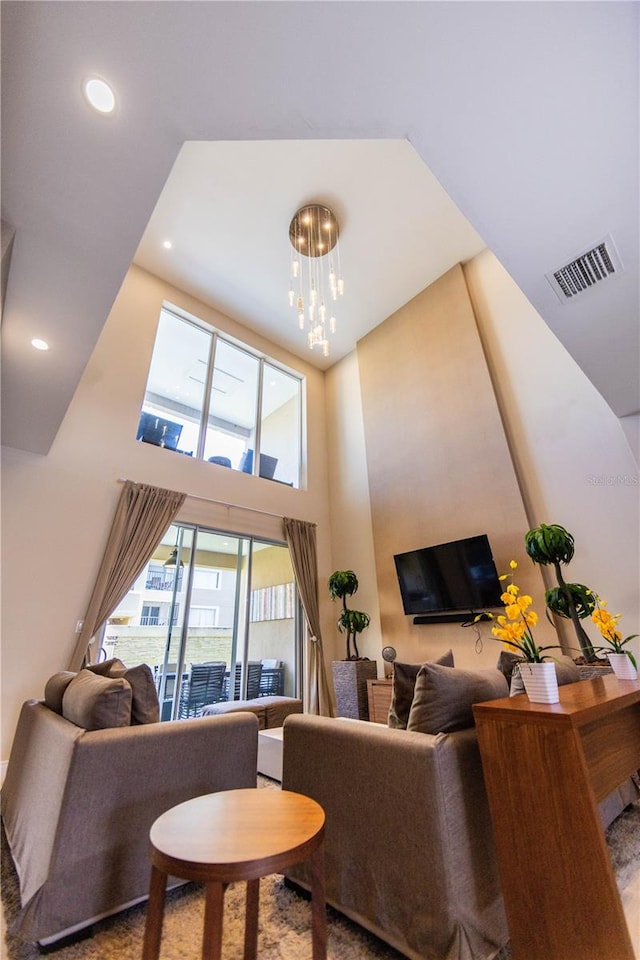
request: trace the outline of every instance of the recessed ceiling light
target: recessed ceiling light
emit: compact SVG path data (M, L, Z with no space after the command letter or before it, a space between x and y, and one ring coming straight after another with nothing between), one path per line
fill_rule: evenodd
M33 338L31 341L31 345L36 349L41 351L45 351L49 350L49 344L45 341L41 339L37 338Z
M173 244L169 239L163 241L163 247L168 250L172 249Z
M83 86L83 91L88 103L97 111L103 114L107 114L112 113L115 107L115 95L112 89L107 82L97 77L91 77L84 81Z

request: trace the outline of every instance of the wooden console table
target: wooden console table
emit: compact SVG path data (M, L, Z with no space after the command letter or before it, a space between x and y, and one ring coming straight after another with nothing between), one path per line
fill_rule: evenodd
M531 704L525 694L473 706L494 831L500 872L514 960L636 960L596 805L640 766L640 681L619 681L614 675L561 686L559 704Z

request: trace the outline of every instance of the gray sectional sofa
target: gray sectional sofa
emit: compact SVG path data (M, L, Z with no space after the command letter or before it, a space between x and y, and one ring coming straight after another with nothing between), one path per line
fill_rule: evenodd
M10 932L26 940L48 944L147 897L150 871L149 830L154 820L171 806L193 797L217 791L256 786L258 718L248 713L164 723L153 722L86 730L40 701L30 700L23 705L2 790L2 819L19 878L22 908ZM122 703L132 699L124 687L113 686L116 712L122 713ZM77 696L73 708L79 709Z

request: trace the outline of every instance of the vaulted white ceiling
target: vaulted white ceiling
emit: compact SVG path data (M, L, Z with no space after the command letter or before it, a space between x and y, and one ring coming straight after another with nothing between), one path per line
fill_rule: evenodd
M331 363L360 336L456 262L488 245L619 416L638 412L639 327L638 308L638 4L621 2L243 2L26 2L2 3L2 219L16 230L3 321L3 444L46 454L131 261L135 260L311 360L287 305L288 223L298 206L315 198L331 205L341 221L341 250L347 288ZM608 237L612 237L624 268L572 302L560 303L545 276ZM118 109L109 119L90 113L81 95L80 82L89 72L106 77L117 91ZM28 345L32 335L50 340L52 350L41 356ZM171 257L157 247L166 230L174 231Z

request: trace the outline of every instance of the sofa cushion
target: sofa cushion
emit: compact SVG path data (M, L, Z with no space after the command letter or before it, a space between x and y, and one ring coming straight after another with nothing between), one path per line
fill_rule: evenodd
M116 657L97 663L89 665L85 668L98 675L105 676L112 676L111 670L115 668L120 669L126 669L125 664L118 658L114 658Z
M55 674L50 677L45 686L44 695L44 701L46 706L57 714L62 715L62 706L63 696L70 683L77 674L71 671L62 671Z
M432 734L451 732L475 725L472 705L479 702L506 697L509 691L507 682L503 674L497 669L470 670L453 668L427 662L421 667L416 680L414 697L407 726L407 730Z
M87 730L94 730L115 727L128 726L131 721L132 690L130 684L123 678L102 677L87 669L82 669L70 682L63 695L62 714L67 720Z
M260 698L246 701L224 701L204 706L202 710L202 716L213 716L224 715L235 712L249 712L254 714L258 720L259 729L266 729L266 713L265 708L261 703Z
M515 665L519 662L520 658L519 655L512 651L503 648L500 652L496 666L496 668L502 672L508 683L510 683Z
M151 668L146 664L140 664L130 668L114 666L109 673L110 677L122 677L130 684L132 691L131 725L159 722L160 715L158 694Z
M98 664L90 665L87 669L98 675L109 677L122 677L131 685L132 691L131 725L159 722L160 716L158 695L151 667L146 664L141 664L128 668L119 658L113 658Z
M397 729L406 729L414 695L414 690L417 676L423 664L413 664L394 662L393 669L392 701L389 709L388 720L388 726ZM451 648L434 662L449 667L454 667L454 660Z
M555 662L556 674L558 686L579 681L581 677L580 671L577 666L571 658L564 655L558 658L554 658ZM515 696L525 692L525 687L518 669L514 669L511 677L510 690L509 696Z
M287 716L291 714L299 714L303 712L303 705L300 699L281 696L268 696L259 698L263 703L265 711L265 727L268 729L282 727Z

